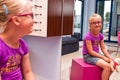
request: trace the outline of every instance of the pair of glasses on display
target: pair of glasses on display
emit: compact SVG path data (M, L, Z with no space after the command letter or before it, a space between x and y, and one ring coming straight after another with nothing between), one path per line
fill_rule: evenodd
M36 9L38 8L42 8L42 6L38 5L34 5Z
M43 22L39 21L41 22L35 21L33 22L36 24L41 24Z
M40 14L35 13L34 15L37 17L38 16L42 16L41 12Z

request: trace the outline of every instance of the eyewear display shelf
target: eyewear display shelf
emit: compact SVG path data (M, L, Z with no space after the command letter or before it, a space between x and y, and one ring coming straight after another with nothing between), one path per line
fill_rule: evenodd
M66 35L70 35L72 34L73 26L73 18L74 4L74 0L32 0L34 6L33 7L34 20L33 31L30 35L45 37L56 36Z

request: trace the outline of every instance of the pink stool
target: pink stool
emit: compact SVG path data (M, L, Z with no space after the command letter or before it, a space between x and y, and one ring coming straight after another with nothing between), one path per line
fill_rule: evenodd
M71 72L70 76L70 80L101 80L101 75L102 69L97 66L88 64L84 62L85 61L81 58L77 58L72 60Z

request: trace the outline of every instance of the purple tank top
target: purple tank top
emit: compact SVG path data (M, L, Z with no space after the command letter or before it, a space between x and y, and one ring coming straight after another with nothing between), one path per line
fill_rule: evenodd
M96 36L98 37L92 36L91 32L88 32L85 36L83 42L83 46L82 53L84 54L88 54L88 52L85 41L88 40L90 40L91 41L93 50L97 52L98 54L99 52L99 45L101 40L103 40L103 36L100 32L98 36Z
M18 48L12 48L10 47L6 44L4 42L1 38L0 40L0 71L2 79L3 80L22 80L21 65L21 60L24 55L28 53L28 48L26 44L23 39L21 39L19 40L20 44L20 47Z

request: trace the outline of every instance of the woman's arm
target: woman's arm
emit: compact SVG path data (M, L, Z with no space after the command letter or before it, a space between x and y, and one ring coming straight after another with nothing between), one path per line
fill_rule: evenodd
M22 60L22 67L24 80L35 80L35 78L33 74L30 62L29 57L29 53L25 55Z

